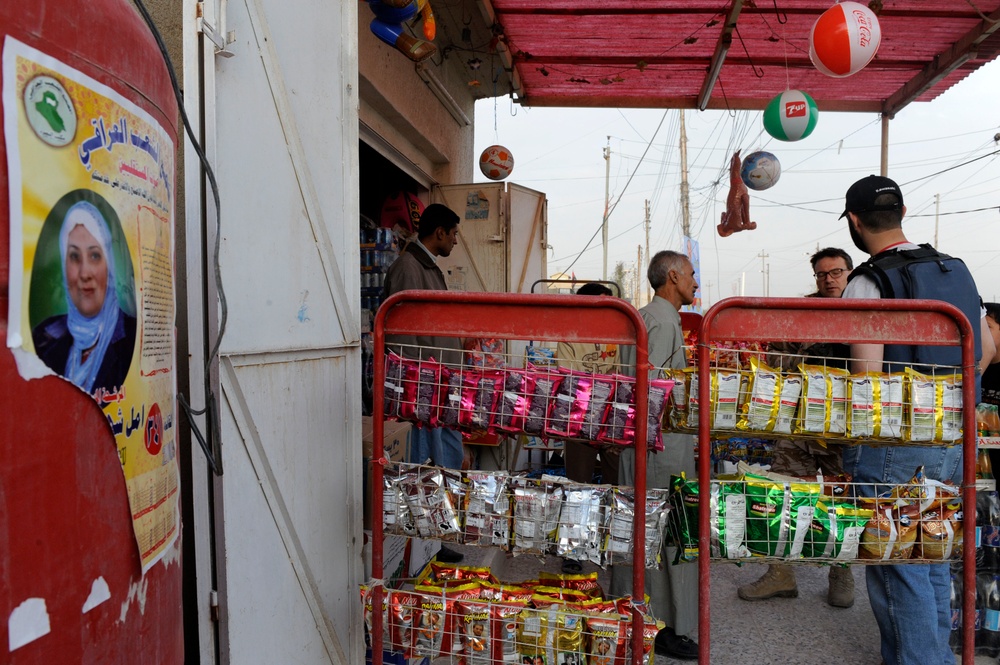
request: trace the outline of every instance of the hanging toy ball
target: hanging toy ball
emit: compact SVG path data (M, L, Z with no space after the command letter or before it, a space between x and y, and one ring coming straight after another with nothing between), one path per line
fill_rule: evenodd
M512 155L508 149L499 145L492 145L485 149L480 156L479 164L482 172L488 179L497 181L502 180L510 175L514 165L514 161Z
M781 171L781 166L776 156L771 153L763 151L756 151L746 156L743 160L740 173L742 180L750 190L760 191L768 189L778 182Z
M815 102L809 94L799 90L787 90L772 99L765 109L763 116L764 127L768 134L774 138L784 141L797 141L806 137L814 130L818 119L818 110Z
M823 13L814 24L810 33L810 59L817 69L828 76L841 78L857 73L871 61L879 48L881 35L877 17L868 7L860 3L847 1L839 3Z

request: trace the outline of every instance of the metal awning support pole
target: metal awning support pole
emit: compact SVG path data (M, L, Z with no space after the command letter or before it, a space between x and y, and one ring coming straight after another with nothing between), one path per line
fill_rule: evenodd
M888 176L888 146L889 124L890 118L887 114L882 114L881 119L881 140L880 163L880 175L884 177Z

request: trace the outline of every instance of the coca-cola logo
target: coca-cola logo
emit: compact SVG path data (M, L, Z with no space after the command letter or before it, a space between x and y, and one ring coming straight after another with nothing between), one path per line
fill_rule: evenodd
M789 118L796 117L806 117L806 103L802 101L796 101L794 102L786 102L785 107L785 116Z
M852 13L858 25L858 37L860 46L867 47L872 39L872 24L871 19L867 12L860 10L853 10Z

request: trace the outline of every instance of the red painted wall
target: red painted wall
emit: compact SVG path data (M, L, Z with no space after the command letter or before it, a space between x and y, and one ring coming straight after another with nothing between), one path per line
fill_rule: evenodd
M9 273L9 208L5 143L0 131L0 663L23 664L82 663L183 663L182 582L179 543L142 577L123 477L110 427L94 400L57 376L27 382L21 378L6 343ZM30 2L0 2L0 35L10 35L110 86L149 112L176 139L177 110L166 70L151 35L128 0L34 0ZM10 653L8 627L10 613L28 598L44 598L52 631ZM111 597L84 615L82 608L99 576L107 582Z

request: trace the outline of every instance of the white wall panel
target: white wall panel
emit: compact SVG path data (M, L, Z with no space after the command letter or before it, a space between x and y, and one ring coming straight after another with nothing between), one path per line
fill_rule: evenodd
M346 646L355 617L357 588L348 578L356 572L354 546L345 514L361 511L357 496L352 496L342 476L345 472L343 423L349 419L341 388L349 381L345 357L273 360L258 357L248 360L237 358L223 372L230 417L225 432L226 563L230 581L228 599L232 663L294 662L311 663L337 662L324 631L336 632L340 643ZM352 446L352 468L360 468L360 451Z

